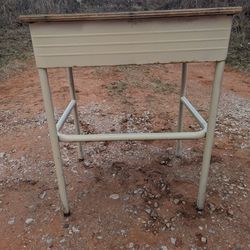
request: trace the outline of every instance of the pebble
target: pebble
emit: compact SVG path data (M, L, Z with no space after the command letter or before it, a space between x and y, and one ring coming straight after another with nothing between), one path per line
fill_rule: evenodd
M67 241L63 238L64 239L60 240L60 242L61 244Z
M167 222L169 223L166 223L166 227L169 228L171 227L171 223Z
M62 226L65 228L69 228L69 224L67 223Z
M201 242L206 243L207 243L207 238L205 237L201 237Z
M98 240L102 240L103 238L103 236L99 236L101 235L97 236L97 238Z
M177 244L176 243L176 238L171 237L170 240L173 245Z
M75 233L79 233L80 231L77 227L73 226L72 227L72 231Z
M41 193L39 197L41 198L39 199L44 199L44 198L46 195L46 191L45 190L42 194Z
M123 198L124 202L125 201L129 200L129 195L124 195Z
M130 242L128 246L129 248L133 248L134 247L134 243L132 242Z
M145 211L147 214L150 214L152 210L150 208L146 208Z
M159 203L158 202L154 202L154 207L157 208L159 207Z
M90 167L91 163L88 161L84 161L85 168L86 167Z
M46 241L46 242L50 248L53 244L53 239L52 238L48 238Z
M26 224L28 225L34 222L34 219L32 218L27 218L25 221Z
M179 199L175 199L173 200L174 204L177 204L181 201Z
M8 222L9 225L13 225L15 222L15 218L10 218Z
M5 152L0 152L0 158L3 158L5 156Z
M160 249L161 250L167 250L169 249L165 246L161 246Z
M210 229L207 231L211 234L215 234L215 231L211 229Z
M118 198L121 197L117 194L111 194L109 197L114 200L120 199Z
M233 217L234 213L233 214L233 210L229 209L227 211L228 216L229 216Z
M126 230L123 229L119 232L121 232L121 235L125 235L126 234Z
M216 208L214 204L210 203L208 204L209 208L212 212L216 210Z

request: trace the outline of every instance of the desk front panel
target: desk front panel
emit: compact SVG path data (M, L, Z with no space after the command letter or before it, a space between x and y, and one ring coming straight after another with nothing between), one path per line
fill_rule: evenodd
M204 16L198 17L160 18L147 20L121 21L117 20L101 21L88 21L37 23L30 24L31 34L37 67L41 68L58 67L87 66L115 65L136 64L164 63L185 62L214 61L221 61L226 59L231 30L232 16L224 15L211 17Z

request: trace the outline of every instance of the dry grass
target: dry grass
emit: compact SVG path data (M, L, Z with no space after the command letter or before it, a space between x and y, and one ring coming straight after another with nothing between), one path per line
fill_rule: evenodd
M230 44L228 60L228 63L239 68L249 70L250 66L250 5L249 0L234 0L230 1L208 0L209 1L201 0L200 1L194 0L137 0L133 1L129 0L46 0L22 0L18 1L14 0L0 0L0 31L1 35L0 46L0 78L3 77L4 73L9 66L13 67L12 62L15 60L23 60L32 53L30 37L27 27L19 22L18 17L20 14L53 13L99 12L102 11L128 11L160 9L196 8L218 7L227 6L235 6L237 5L244 6L244 11L239 15L235 17Z

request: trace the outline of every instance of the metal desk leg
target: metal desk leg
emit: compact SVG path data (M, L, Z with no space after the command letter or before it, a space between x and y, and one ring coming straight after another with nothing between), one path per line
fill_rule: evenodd
M50 88L48 78L47 69L42 68L38 68L40 78L42 93L44 101L45 108L49 131L53 155L55 166L58 184L60 197L62 202L64 214L66 216L70 214L65 185L65 183L63 171L63 166L61 158L60 150L55 121L53 104L51 96Z
M220 90L223 74L225 64L224 60L220 62L216 62L216 67L213 85L211 100L209 113L208 124L208 129L207 131L205 144L203 156L203 160L200 180L198 196L197 201L197 205L198 209L202 210L204 207L206 191L207 182L211 156L214 137L214 131L216 122L216 118L219 101L220 94Z
M67 74L69 86L71 99L74 100L76 100L76 96L74 84L73 71L71 67L69 68L67 68ZM80 134L80 130L78 114L77 103L74 107L73 111L73 115L75 127L75 131L78 135ZM83 154L81 142L79 142L78 145L78 154L79 160L83 160L84 159Z
M182 72L181 85L180 100L179 109L178 126L178 132L181 132L183 129L183 117L184 105L182 101L181 102L181 97L185 96L186 90L187 72L187 63L183 63L182 66ZM181 140L178 140L177 142L176 151L176 155L179 156L181 155Z

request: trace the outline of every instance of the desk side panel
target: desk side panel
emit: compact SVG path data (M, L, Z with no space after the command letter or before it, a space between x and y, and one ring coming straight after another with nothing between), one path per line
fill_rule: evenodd
M58 67L85 66L113 65L136 64L159 63L206 61L220 61L226 59L231 28L232 16L219 16L217 17L198 17L192 18L188 17L180 18L131 21L70 22L54 23L35 23L30 25L32 40L37 66L41 68Z

